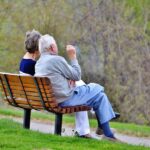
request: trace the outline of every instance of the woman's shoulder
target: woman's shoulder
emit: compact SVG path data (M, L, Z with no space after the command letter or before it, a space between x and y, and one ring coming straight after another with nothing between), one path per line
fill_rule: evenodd
M32 64L36 63L36 61L32 59L30 59L22 58L21 61L21 63L34 63Z

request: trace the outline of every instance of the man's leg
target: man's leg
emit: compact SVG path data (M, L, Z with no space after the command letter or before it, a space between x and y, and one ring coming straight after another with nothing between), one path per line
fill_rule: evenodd
M80 136L89 134L90 133L90 129L89 124L88 115L87 111L83 111L81 112L77 112L75 113L76 119L76 130Z
M109 121L116 116L109 101L103 89L100 85L91 83L93 84L84 85L86 86L81 86L76 88L75 93L70 99L60 104L62 106L70 106L81 105L85 105L89 106L93 108L96 114L101 125L104 125L103 131L104 130L106 126L106 129L110 129L109 126ZM105 131L104 134L106 133Z
M98 123L99 129L100 127L103 131L104 135L110 138L115 138L113 133L110 128L109 123L110 118L115 117L115 113L114 113L110 103L108 99L106 94L103 92L102 92L98 94L96 100L96 101L93 108L94 108L96 115L96 116L98 120Z

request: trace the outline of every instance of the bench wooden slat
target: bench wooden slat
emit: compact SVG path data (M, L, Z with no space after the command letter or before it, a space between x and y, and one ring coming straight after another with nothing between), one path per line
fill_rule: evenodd
M18 98L14 97L14 99L18 105L19 104L22 103L22 99L24 99L27 103L29 101L29 103L33 101L38 102L40 102L41 104L40 99L39 97L34 97L30 96L26 97L28 98L28 101L27 100L25 96L20 97L22 96L18 97L20 96L16 97ZM56 107L59 105L56 103L54 98L50 98L46 99L48 98L43 98L44 103L45 103L49 104L45 106L50 107L52 107L50 108ZM13 104L13 99L11 99L8 95L9 98L6 97L5 100L7 100ZM17 95L13 95L15 96Z
M41 106L42 108L42 104L38 101L29 101L29 103L33 106ZM28 105L27 99L26 101L24 100L23 100L19 99L21 100L18 99L16 100L17 104L27 104ZM46 107L49 107L49 102L47 102L45 103ZM56 107L56 104L52 103L51 102L51 106Z
M31 107L27 104L28 105L22 104L18 104L18 106L22 108L31 109ZM35 109L39 110L41 110L39 109L43 110L43 106L35 106L34 109L37 110Z
M16 103L19 104L28 104L29 101L29 104L34 105L34 104L38 104L38 102L41 106L43 104L38 100L28 100L28 102L26 98L20 98L22 97L15 99ZM44 105L45 103L48 108L49 106L53 108L58 106L57 103L56 103L52 101L50 102L51 101L46 101L45 100ZM6 97L8 98L10 102L14 102L13 101L10 97Z
M18 96L22 95L26 96L25 95L24 91L12 90L12 94L17 96L18 94ZM28 96L39 97L39 93L35 93L30 91L31 92L26 91L26 95ZM50 94L47 94L43 92L42 93L43 98L53 98L55 96L54 93ZM7 95L9 95L9 93L7 89L5 88ZM3 94L5 94L4 91Z
M17 90L21 90L25 89L26 91L37 92L38 92L38 90L34 88L30 87L32 88L21 86L15 86L11 85L11 87L10 85L11 89ZM40 88L41 90L41 92L52 93L53 93L52 90L53 89L48 88L50 89L46 88L48 89ZM5 85L5 87L6 87L6 86Z
M23 87L27 88L31 88L36 89L36 85L35 84L31 84L27 83L29 84L24 83L23 82ZM18 87L22 86L22 84L20 83L13 82L9 82L10 85L16 87L14 86ZM44 85L44 89L47 90L51 89L50 88L50 86L48 85ZM39 85L40 88L43 89L43 85ZM3 79L4 83L4 86L6 86L6 84L4 80Z
M37 91L35 83L27 84L23 84L23 87L22 85L18 80L18 83L14 82L10 82L8 81L12 89L16 89L21 90L24 88L25 88L32 91ZM47 92L52 92L52 90L49 85L44 85L44 88L43 85L39 85L40 88L44 91L45 90ZM4 86L4 87L8 87L7 86L5 82L5 80L3 80Z
M20 76L22 82L25 83L35 84L35 83L32 77L28 76ZM39 77L35 78L37 79L39 85L44 84L45 85L49 85L50 81L49 83L49 79L48 81L46 78L44 78L40 80L40 78ZM16 81L20 82L19 78L15 76L7 76L8 78L8 80L15 81L16 83ZM42 81L42 82L41 83L41 81Z
M27 96L28 100L40 101L40 98L39 97ZM43 101L45 102L49 101L47 102L54 102L55 99L53 98L43 98ZM17 98L15 99L20 98L26 98L26 96L22 95L18 96L20 95L14 95L14 98ZM55 101L55 103L56 103L56 102Z
M9 81L17 83L20 83L20 80L21 79L22 82L28 84L33 84L34 86L35 83L32 77L33 76L25 76L21 75L7 74L0 74L1 79L4 80L6 79L4 79L4 75L7 77L8 81ZM40 78L42 77L35 77L37 80L39 85L43 85L41 84L46 85L50 85L50 80L49 82L48 78L44 77ZM20 79L18 78L20 77Z
M16 87L10 86L12 91L15 93L19 93L17 94L21 93L19 94L24 94L24 89L25 89L26 92L38 93L38 90L31 88L26 88L22 89L24 88L20 87L14 86ZM47 90L41 89L41 93L44 95L47 95L48 97L54 95L53 91L51 90ZM7 89L6 84L4 87L6 91ZM0 85L1 90L3 88L1 84Z

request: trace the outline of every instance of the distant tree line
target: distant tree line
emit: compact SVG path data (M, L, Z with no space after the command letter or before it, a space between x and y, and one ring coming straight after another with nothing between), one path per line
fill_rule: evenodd
M66 57L65 52L65 45L69 43L74 44L78 47L79 52L78 56L82 70L82 77L85 82L97 82L104 86L107 93L116 110L122 114L121 120L125 122L133 122L141 124L150 124L150 10L150 0L91 0L46 0L0 0L0 52L1 56L0 65L0 71L13 72L18 72L18 64L24 52L24 46L23 44L26 31L34 29L38 30L43 34L47 33L52 35L56 38L60 50L60 54Z

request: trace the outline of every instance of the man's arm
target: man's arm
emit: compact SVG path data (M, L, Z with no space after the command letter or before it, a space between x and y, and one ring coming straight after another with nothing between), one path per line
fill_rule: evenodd
M69 80L72 80L77 81L81 79L81 70L77 60L76 59L72 60L71 59L71 63L70 61L71 65L69 64L68 63L63 57L59 57L59 59L57 59L55 66L56 68L61 74L63 76Z
M75 47L71 45L67 45L66 49L68 57L69 57L70 61L70 66L67 62L63 57L59 57L59 60L57 60L57 69L59 69L59 70L63 76L69 80L72 80L77 81L81 79L81 69L79 63L78 65L78 61L76 57L76 51Z

